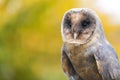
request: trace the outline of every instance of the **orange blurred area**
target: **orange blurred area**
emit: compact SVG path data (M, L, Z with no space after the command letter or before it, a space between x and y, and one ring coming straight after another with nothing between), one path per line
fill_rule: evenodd
M118 55L120 59L120 47L119 43L120 39L120 15L116 15L119 13L119 9L117 13L116 7L119 7L119 5L113 6L115 5L109 4L107 4L107 2L108 1L108 3L120 3L120 1L118 0L112 2L112 0L106 0L106 1L100 0L102 1L96 0L72 0L68 1L62 0L0 0L0 80L67 80L67 76L64 76L61 65L61 53L62 41L60 27L61 29L61 20L65 11L72 8L80 7L86 7L95 10L100 17L104 28L105 34L110 43L112 44L118 54Z

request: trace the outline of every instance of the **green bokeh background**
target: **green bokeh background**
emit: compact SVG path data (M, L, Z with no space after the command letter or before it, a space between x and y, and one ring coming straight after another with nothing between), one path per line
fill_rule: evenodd
M83 4L79 2L83 0L69 0L71 1L65 0L15 0L0 0L0 80L67 80L67 76L64 76L61 66L61 51L62 41L60 29L61 20L63 15L65 11L71 8L78 7L84 7L82 6ZM108 39L115 48L118 54L119 52L120 54L119 45L120 37L117 35L120 34L120 25L113 25L111 26L108 22L108 16L99 12L99 10L97 10L98 13L103 23L106 34ZM92 0L94 4L94 2L96 0Z

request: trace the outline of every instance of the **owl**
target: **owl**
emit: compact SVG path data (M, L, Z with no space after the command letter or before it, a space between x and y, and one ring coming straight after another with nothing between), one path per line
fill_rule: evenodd
M70 80L120 80L120 66L117 55L115 51L106 38L104 34L103 28L99 17L97 15L93 10L86 8L74 8L65 12L65 13L62 20L61 28L61 32L63 41L62 52L62 67L64 72Z

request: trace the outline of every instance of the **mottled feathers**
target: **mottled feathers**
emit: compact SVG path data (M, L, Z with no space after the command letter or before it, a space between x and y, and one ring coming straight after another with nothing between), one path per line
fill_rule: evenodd
M69 80L120 80L120 63L119 63L117 55L115 51L109 43L105 37L101 22L99 18L95 12L93 10L85 8L74 8L76 9L71 9L66 12L63 17L61 27L62 38L64 43L62 49L62 66L64 73L68 76Z

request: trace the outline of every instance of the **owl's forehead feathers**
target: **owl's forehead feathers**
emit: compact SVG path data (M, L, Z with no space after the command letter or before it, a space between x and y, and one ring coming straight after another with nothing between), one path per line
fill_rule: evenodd
M77 20L77 17L84 16L85 17L90 16L94 18L98 17L97 16L96 14L93 10L86 8L75 8L71 9L67 11L66 12L64 17L67 18L71 19L72 18L76 18Z

